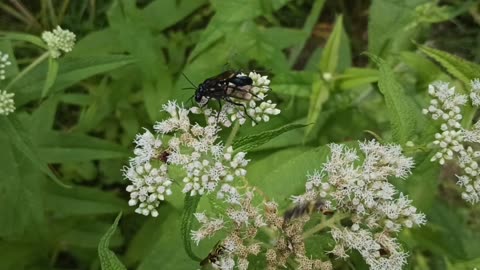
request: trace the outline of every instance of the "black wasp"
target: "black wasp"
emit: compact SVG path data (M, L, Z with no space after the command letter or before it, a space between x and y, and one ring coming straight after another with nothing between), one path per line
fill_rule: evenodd
M251 92L253 85L253 80L248 76L240 72L228 70L223 72L220 74L207 79L202 83L195 87L195 91L194 98L197 103L203 103L202 106L204 106L212 99L217 100L220 107L219 112L221 111L222 104L222 100L231 104L242 107L245 114L248 117L253 121L256 122L247 112L246 105L237 101L234 99L248 101L255 97L259 98L258 96ZM185 76L188 81L193 85L193 83Z

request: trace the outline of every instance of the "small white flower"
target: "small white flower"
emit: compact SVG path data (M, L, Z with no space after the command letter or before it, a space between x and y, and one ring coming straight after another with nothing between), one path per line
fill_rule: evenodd
M0 80L5 80L6 78L6 67L11 65L11 63L9 60L9 55L0 51Z
M14 102L13 97L14 97L14 93L9 93L3 90L0 90L0 115L9 115L9 114L14 112L15 110Z
M62 51L66 53L70 52L73 48L75 44L76 38L75 34L71 31L62 29L59 25L51 31L44 31L42 34L42 38L47 45L50 51L51 57L56 58L60 57Z

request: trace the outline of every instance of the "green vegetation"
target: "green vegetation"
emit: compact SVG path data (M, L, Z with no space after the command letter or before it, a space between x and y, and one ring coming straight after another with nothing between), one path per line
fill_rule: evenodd
M415 167L405 181L393 178L391 183L411 200L413 205L427 217L425 226L402 229L397 238L409 256L403 269L468 270L480 268L480 202L470 203L463 193L469 187L456 184L464 168L456 157L439 165L444 156L431 160L442 146L433 144L441 123L422 113L432 98L428 90L434 81L443 80L471 99L462 107L459 131L471 130L475 139L460 142L479 152L480 123L474 95L478 89L470 81L480 77L480 0L355 0L121 0L39 1L11 0L0 2L0 67L5 78L0 80L0 269L200 269L199 263L226 234L220 234L196 244L191 238L191 231L201 227L192 214L199 211L214 216L226 211L213 194L191 197L182 193L182 178L174 179L173 194L158 206L158 217L138 215L129 204L130 194L125 189L130 183L122 174L133 154L135 136L168 117L161 107L172 99L191 108L194 91L183 73L196 85L227 69L247 72L254 70L271 79L269 97L282 112L263 123L222 128L218 140L238 151L245 151L249 161L242 184L257 188L261 195L278 203L280 215L293 206L290 197L305 192L306 175L321 167L331 154L327 144L335 143L358 149L358 143L374 139L383 144L400 144L406 157L414 158ZM370 269L360 252L351 249L347 260L336 259L329 253L336 245L331 235L323 233L336 226L347 226L343 213L338 213L331 219L315 212L311 219L321 223L304 234L308 255L315 259L331 259L334 269ZM266 269L265 255L249 255L249 269ZM58 32L62 42L41 34L58 26L75 34L75 46L69 32ZM258 239L271 239L268 231L260 231ZM297 261L291 260L285 269L298 269ZM194 119L204 123L202 114ZM218 110L216 101L208 104Z

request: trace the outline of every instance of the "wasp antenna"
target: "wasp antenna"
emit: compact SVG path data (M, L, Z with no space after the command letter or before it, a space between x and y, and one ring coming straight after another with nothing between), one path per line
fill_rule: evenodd
M193 95L187 100L186 104L187 103L191 101L193 107L193 104L194 106L193 99L194 95Z
M180 90L194 90L197 88L189 87L185 87Z
M196 84L193 84L193 82L189 80L189 79L182 71L182 74L185 78L194 88L194 89L198 88L194 85Z

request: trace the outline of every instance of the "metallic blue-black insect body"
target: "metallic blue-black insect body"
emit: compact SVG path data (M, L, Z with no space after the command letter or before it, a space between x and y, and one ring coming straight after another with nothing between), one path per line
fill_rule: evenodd
M194 98L197 103L203 103L202 106L204 106L212 99L217 100L221 109L222 104L221 101L223 101L243 108L245 115L254 121L251 116L247 113L247 109L244 104L237 101L240 100L250 100L256 95L251 92L253 85L253 81L250 77L239 72L229 71L225 71L218 75L207 79L196 88Z

